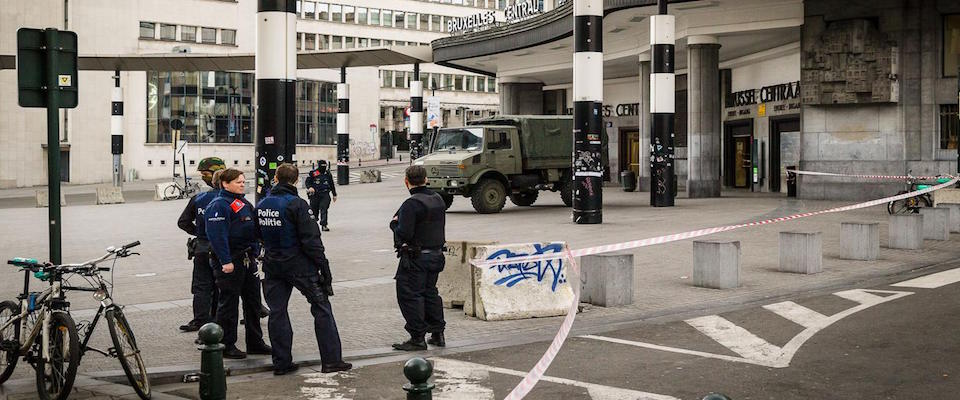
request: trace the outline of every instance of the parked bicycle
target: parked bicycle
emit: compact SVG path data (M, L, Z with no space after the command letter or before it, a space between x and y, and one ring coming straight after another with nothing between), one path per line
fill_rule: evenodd
M163 200L181 199L188 198L192 196L200 191L199 183L193 182L193 178L185 177L182 184L176 180L173 180L170 185L164 189Z
M918 195L904 199L888 202L887 209L889 214L901 214L918 213L921 208L933 206L933 198L930 192ZM908 177L906 184L908 190L902 190L897 193L899 195L929 188L934 184L919 182L915 177ZM943 177L937 177L936 184L940 184L948 182L951 179Z
M68 369L61 369L63 378L56 396L40 396L45 399L64 399L69 394L80 359L90 350L107 356L118 358L122 368L136 393L143 399L151 399L151 388L146 369L132 329L122 310L112 299L112 279L105 279L101 273L111 271L113 267L100 267L101 263L118 259L138 254L129 250L141 243L134 242L119 248L109 248L104 256L78 264L65 264L61 265L41 264L35 260L18 258L7 262L25 269L24 294L19 297L21 304L10 301L0 302L0 335L5 345L2 350L7 353L0 355L6 363L0 376L0 384L12 373L20 354L29 361L38 357L29 355L42 350L29 345L29 341L21 340L20 332L27 332L26 327L16 323L35 312L34 299L51 299L52 305L58 306L57 313L68 321L69 342ZM79 291L92 292L94 298L100 302L100 306L92 321L76 324L68 314L69 304L65 299L64 291ZM101 318L106 318L113 346L105 351L88 346L93 332ZM51 282L51 296L44 296L44 291L39 294L29 292L29 278L31 272L39 279ZM64 277L80 277L89 285L83 286L63 285L68 280ZM44 393L46 389L41 389L41 370L38 369L38 392ZM20 350L16 354L7 350L18 346ZM12 318L6 316L17 312L21 314ZM64 357L53 357L58 361ZM37 363L31 362L37 368Z

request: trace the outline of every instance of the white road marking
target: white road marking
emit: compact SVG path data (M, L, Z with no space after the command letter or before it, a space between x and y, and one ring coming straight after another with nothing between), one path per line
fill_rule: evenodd
M483 382L489 381L489 371L475 367L466 363L454 362L444 359L434 359L433 363L437 388L434 398L440 400L472 399L481 400L493 400L495 397L493 389L483 386Z
M142 273L140 274L136 274L135 277L150 277L155 276L158 274L156 273Z
M578 387L586 389L591 398L597 400L680 400L675 397L664 395L614 387L549 376L545 376L540 380L542 381ZM526 376L527 372L514 370L455 360L436 358L432 360L435 364L435 369L448 368L453 368L457 370L467 370L472 369L513 376L522 378ZM456 398L475 398L459 396Z
M313 373L301 375L305 378L305 386L301 386L300 391L306 398L314 400L350 400L356 394L356 388L341 388L340 383L338 379L353 377L353 372L341 372L334 374ZM321 386L306 386L306 384L317 385ZM345 389L346 393L340 391Z
M806 328L812 327L822 323L828 317L820 313L790 301L778 303L763 306L763 308L773 312L785 318Z
M786 368L803 344L820 331L846 317L873 306L898 299L913 294L913 292L878 290L855 289L834 293L838 297L854 301L860 304L828 317L820 318L782 303L775 304L772 311L782 315L777 310L789 310L790 319L799 315L806 329L802 331L781 348L771 344L747 331L718 316L711 316L692 319L687 322L716 341L742 356L737 357L621 339L594 335L580 336L586 338L657 350L776 368ZM889 294L885 298L871 293ZM734 337L741 334L744 337Z
M905 287L916 288L933 289L937 288L958 282L960 282L960 268L948 270L901 282L891 285L897 287Z

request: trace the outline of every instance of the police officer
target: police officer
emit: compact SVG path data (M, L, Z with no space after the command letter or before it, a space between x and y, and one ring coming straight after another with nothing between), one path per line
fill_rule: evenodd
M273 190L257 206L258 225L265 250L263 288L270 311L268 326L273 352L274 375L282 375L298 370L298 365L293 363L291 354L293 334L287 309L292 289L296 288L310 302L316 338L321 355L322 373L350 370L352 365L342 360L340 339L328 297L332 295L332 278L317 224L313 219L307 203L297 195L296 183L300 172L294 164L283 164L276 171Z
M246 358L247 353L266 355L271 354L271 348L264 343L258 316L260 297L255 257L259 249L254 207L245 198L245 179L243 173L236 169L231 168L222 171L219 176L221 188L220 196L214 199L204 211L206 233L213 251L212 263L217 285L220 291L216 321L224 329L222 342L226 347L223 354L224 358L239 359ZM237 348L238 304L242 296L243 302L243 313L247 322L245 325L246 353Z
M321 160L317 168L311 171L306 181L307 192L313 214L318 219L323 231L329 231L328 224L328 212L331 202L331 193L333 202L337 201L337 193L332 174L329 170L327 165L327 161Z
M194 265L192 276L191 292L193 296L193 319L186 324L179 327L182 332L197 332L203 324L215 320L218 293L215 283L214 273L209 261L210 246L206 236L203 212L210 202L219 195L219 189L215 188L213 181L214 172L225 169L224 161L217 157L208 157L200 161L198 169L204 182L214 190L203 192L192 197L178 219L178 227L190 235L195 236L188 241L188 254L192 255Z
M441 299L436 285L439 273L443 270L445 261L442 249L445 243L445 203L439 195L426 187L426 169L421 166L415 165L407 168L405 174L405 184L411 195L400 207L389 226L394 233L395 246L400 260L395 278L397 295L399 306L406 323L404 328L410 335L410 340L392 345L394 349L406 351L427 350L427 343L441 347L445 346L444 330L445 326ZM424 340L426 332L432 333L429 341Z

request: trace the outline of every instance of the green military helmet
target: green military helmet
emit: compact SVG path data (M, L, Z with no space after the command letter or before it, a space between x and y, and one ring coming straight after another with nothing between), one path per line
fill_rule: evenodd
M206 171L215 172L226 168L226 165L222 159L218 157L208 157L201 160L197 168L198 171Z

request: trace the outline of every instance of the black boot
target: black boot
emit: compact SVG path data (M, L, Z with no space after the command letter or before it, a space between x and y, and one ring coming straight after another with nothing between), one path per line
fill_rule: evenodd
M397 350L406 351L420 351L427 350L427 344L424 340L423 336L418 337L412 337L408 340L402 343L395 343L392 347Z
M240 350L235 346L230 346L223 351L223 358L228 359L244 359L248 356L246 353Z
M203 324L197 321L191 321L184 325L182 325L178 328L183 332L194 332L199 331Z
M346 371L352 369L352 365L353 364L341 361L340 362L329 364L323 364L321 370L322 373L330 373L335 372Z
M428 344L440 347L445 347L445 340L443 331L438 332L431 333L431 338L427 342Z

